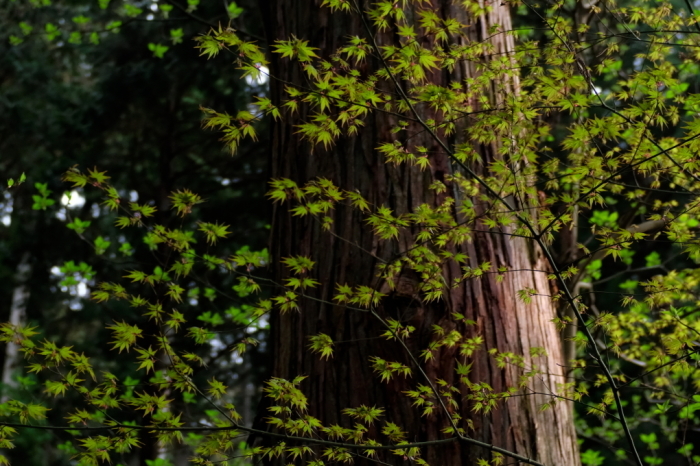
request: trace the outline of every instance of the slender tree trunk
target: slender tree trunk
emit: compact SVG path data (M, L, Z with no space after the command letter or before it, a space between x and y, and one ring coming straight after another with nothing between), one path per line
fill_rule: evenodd
M24 253L20 262L17 267L15 278L16 285L13 292L9 321L13 326L25 325L26 321L26 308L29 297L29 290L27 285L27 281L31 272L31 266L29 262L29 253ZM9 396L7 390L17 387L17 383L13 376L22 363L22 358L19 353L19 345L11 342L6 344L2 378L2 382L5 388L1 401L6 402Z
M537 365L543 372L519 392L489 413L473 412L474 403L464 396L455 397L459 406L450 409L460 414L470 437L528 456L549 465L578 465L579 461L571 405L563 401L542 412L539 407L553 398L535 393L559 393L558 384L564 383L560 337L552 321L557 312L548 295L553 294L546 276L547 263L534 243L504 235L474 232L472 241L460 246L472 268L488 260L494 267L506 266L512 271L500 283L494 274L463 282L440 302L424 303L416 292L418 276L404 272L397 289L382 301L376 312L417 328L406 344L416 357L433 339L433 329L436 325L448 332L456 329L466 338L483 336L483 348L471 358L460 356L458 348L443 346L423 368L432 381L440 379L468 394L455 371L457 362L472 363L471 382L487 382L497 393L518 385L522 370L511 365L502 370L486 352L489 347L524 356L526 366ZM287 204L275 208L272 231L272 253L276 263L283 257L305 255L317 262L313 273L322 283L315 296L325 302L304 300L299 313L273 314L271 325L273 376L290 379L302 374L308 377L301 386L309 401L309 412L327 424L355 425L341 410L361 405L376 406L385 410L383 420L395 423L408 433L409 442L446 438L441 431L449 422L440 409L424 417L403 392L425 382L415 370L412 378L397 377L384 384L372 370L369 359L375 356L413 366L402 346L379 336L387 330L371 315L331 304L336 284L367 285L389 292L377 278L377 265L409 250L416 238L404 234L395 242L378 241L358 210L337 206L332 233L324 232L313 218L291 216ZM302 141L295 128L307 115L302 111L295 122L289 119L273 127L272 177L287 177L301 184L325 176L343 189L359 192L375 206L388 206L396 215L414 211L420 204L439 205L447 196L428 190L431 183L455 172L449 159L432 136L413 123L409 128L410 145L429 148L431 168L424 171L405 165L389 166L375 148L398 137L390 131L398 120L393 116L374 112L358 136L343 138L331 149L314 148ZM295 36L318 48L319 56L328 57L344 44L350 34L368 37L357 15L334 13L320 6L321 0L300 3L287 0L268 0L263 7L269 41ZM455 15L471 23L469 40L491 40L496 55L513 51L511 36L489 34L490 25L500 24L505 31L511 28L508 8L495 2L491 14L471 21L447 0L432 0L433 6L440 16ZM491 457L489 451L461 443L426 448L422 457L432 465L476 464L477 459ZM271 95L277 104L285 100L283 81L306 85L298 66L274 55L271 72L282 81L272 81ZM308 351L309 336L325 332L336 342L334 356L326 361ZM475 66L468 63L458 66L453 73L435 72L431 79L442 86L476 76ZM492 103L504 101L503 92L518 92L517 77L493 87ZM483 171L494 160L497 146L476 146L483 162L473 169ZM463 274L457 264L445 266L444 275L447 283ZM535 289L539 293L527 305L517 298L517 290ZM404 464L403 460L383 451L379 458L391 464ZM382 64L368 59L362 74L376 71ZM472 327L454 319L454 311L476 322ZM530 358L530 348L545 348L548 355ZM379 36L380 45L391 44L394 33ZM274 273L280 282L287 274L281 265ZM423 118L437 117L427 109L420 108ZM384 91L393 92L387 83Z

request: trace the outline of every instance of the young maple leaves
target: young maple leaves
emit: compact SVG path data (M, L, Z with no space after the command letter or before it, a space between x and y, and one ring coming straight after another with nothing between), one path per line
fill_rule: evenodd
M125 277L135 284L145 285L150 290L159 289L162 297L172 305L182 303L185 296L193 296L177 281L192 274L194 264L199 263L209 270L219 269L235 273L240 268L248 271L267 262L267 255L243 249L226 259L209 254L200 255L196 250L195 230L171 229L148 223L156 210L148 204L123 203L116 189L108 185L106 173L91 169L86 175L73 167L63 178L80 187L91 184L103 191L107 198L105 205L124 214L118 218L117 225L121 227L140 227L146 230L143 235L144 242L153 249L160 248L180 256L168 266L156 266L152 273L138 269L128 271ZM112 348L120 353L134 350L137 370L154 376L150 382L161 391L167 388L185 394L205 396L192 380L195 365L204 366L204 359L192 351L177 351L170 343L187 322L185 314L158 300L154 301L135 294L120 283L102 282L92 294L94 301L124 300L159 327L160 335L146 335L139 324L119 320L107 327L112 333ZM34 363L32 369L36 372L44 371L48 366L56 366L70 362L74 369L64 374L60 379L47 381L47 392L60 396L71 388L100 398L100 407L106 408L139 410L148 416L156 430L160 427L167 429L158 432L159 439L165 443L181 439L182 434L175 429L184 425L180 415L164 394L135 393L118 396L116 389L111 391L83 388L85 381L77 376L86 371L95 378L87 358L71 351L69 347L58 347L49 341L30 352L39 357L50 358L45 363ZM109 458L109 453L130 445L127 433L120 437L103 437L98 443L104 447L104 454L95 452L96 444L83 443L83 458L102 455L102 459ZM172 209L182 218L191 214L194 206L202 202L201 197L188 190L176 190L171 195ZM229 235L228 225L198 221L195 225L209 247ZM232 288L241 296L259 291L260 287L247 273L240 273L237 285ZM245 306L245 312L251 319L244 319L247 325L272 310L272 301L261 300L257 306ZM184 336L199 345L208 343L213 335L210 329L190 326ZM211 377L207 382L206 396L217 400L226 394L228 388L220 381ZM203 442L215 451L222 449L233 431L217 433ZM255 339L247 335L231 346L231 350L242 354L248 346L258 344ZM75 412L68 418L70 422L84 422L98 420L99 414L86 412ZM212 326L222 323L220 314L207 311L196 318ZM241 419L231 405L227 404L229 419ZM170 361L166 371L157 368L164 356ZM21 339L27 348L37 347L25 336ZM155 339L155 344L147 346L139 344L147 338ZM217 292L213 289L206 288L205 295L212 299ZM13 328L12 335L18 335L21 329ZM80 234L86 234L89 224L84 226ZM105 378L102 387L111 382Z

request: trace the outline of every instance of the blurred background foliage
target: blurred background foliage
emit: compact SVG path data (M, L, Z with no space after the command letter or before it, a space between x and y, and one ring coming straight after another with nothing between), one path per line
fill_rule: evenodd
M198 221L227 223L231 234L215 251L223 257L241 250L264 250L268 238L269 204L263 198L267 180L266 123L258 123L259 143L242 146L234 157L224 149L218 134L201 129L202 106L235 114L266 91L266 83L241 80L230 55L209 61L200 57L192 39L218 23L240 25L250 34L259 35L261 28L256 2L184 4L161 2L1 0L0 12L0 171L6 179L26 173L27 182L4 193L0 206L0 321L16 318L39 326L44 337L104 359L97 368L111 371L140 389L135 365L123 365L109 353L107 324L137 316L127 305L99 304L87 299L94 283L123 276L129 269L164 270L172 259L166 251L145 243L146 230L117 229L114 216L101 204L102 192L91 187L72 190L60 177L70 166L105 171L124 199L158 207L154 222L172 228L195 229ZM261 379L266 372L265 322L252 322L246 313L246 298L232 289L234 276L204 269L189 284L179 310L213 332L208 350L202 354L221 381L228 381L240 411L251 423ZM26 400L44 400L51 408L49 423L64 425L66 412L74 410L75 394L56 399L46 396L34 375L22 376L23 360L9 350L0 354L4 368L2 394ZM30 431L21 433L16 448L5 453L17 465L70 465L71 447L63 445L68 433ZM189 189L205 199L185 222L169 209L171 191ZM242 357L228 350L246 334L255 335L262 343Z

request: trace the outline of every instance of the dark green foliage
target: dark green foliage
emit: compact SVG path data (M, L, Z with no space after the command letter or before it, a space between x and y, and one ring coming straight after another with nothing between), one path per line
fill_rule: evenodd
M229 232L236 235L219 252L231 254L244 247L263 249L267 235L268 208L264 198L267 158L264 145L245 147L235 158L222 149L218 134L201 130L201 104L232 112L247 108L253 93L265 93L264 87L248 85L226 59L208 62L200 58L190 39L209 28L184 12L163 7L151 22L119 2L64 2L39 6L28 2L5 2L0 20L0 80L2 84L0 104L0 172L15 179L2 204L5 225L0 225L0 297L7 321L14 291L24 284L28 298L24 321L41 325L43 337L97 357L97 370L111 370L121 379L136 375L136 366L121 363L109 356L109 324L134 315L127 305L104 306L87 300L87 292L105 277L117 278L138 265L152 270L168 258L165 250L143 240L144 231L120 230L107 213L116 206L113 201L119 198L133 213L126 224L137 225L133 220L154 218L170 228L195 227L210 232L202 244L220 237L222 221L231 224ZM68 434L25 432L18 437L17 449L8 451L9 457L23 458L21 464L66 464L71 455L48 446L71 438ZM212 306L226 310L232 301L212 294L216 287L230 288L232 284L210 272L205 284L189 283L186 291L170 290L188 303L182 309ZM110 182L115 187L106 202L92 185L73 188L59 179L70 166L97 167L112 178L95 176L91 183L97 186ZM185 222L169 208L171 192L183 194L195 190L206 202ZM35 376L16 371L17 387L4 389L25 402L42 396ZM81 398L69 394L49 412L49 422L60 425ZM255 348L242 365L254 363L242 385L250 384L264 372L265 361ZM219 5L203 5L192 14L213 21L226 20L226 11ZM236 12L255 33L256 11L245 6ZM31 269L26 281L19 283L16 271L24 259ZM66 208L66 191L80 206ZM222 360L221 354L207 354L205 360ZM216 365L224 375L232 363ZM28 451L36 452L35 463L29 463ZM266 135L264 123L257 128Z

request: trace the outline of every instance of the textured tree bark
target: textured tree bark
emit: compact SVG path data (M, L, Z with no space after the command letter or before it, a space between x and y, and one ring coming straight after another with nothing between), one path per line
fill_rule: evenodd
M415 292L416 276L402 275L402 286L383 300L376 312L417 327L407 344L415 356L431 342L433 324L449 331L455 329L467 337L482 335L485 344L474 358L462 361L456 348L442 347L434 359L422 366L432 380L439 378L465 391L455 372L456 360L473 363L470 380L487 382L498 393L518 384L522 371L512 366L501 370L483 348L495 348L524 356L527 364L536 364L544 371L521 392L530 395L512 397L487 414L474 412L472 403L457 396L461 417L474 423L469 436L551 465L578 465L579 461L571 405L563 401L542 412L540 406L552 397L532 393L558 393L557 384L564 383L560 337L552 321L556 314L546 273L547 263L535 244L524 239L489 233L474 233L473 241L460 247L472 268L485 261L514 270L499 283L494 274L462 282L460 287L447 291L445 299L437 303L423 303ZM309 400L309 412L327 424L355 425L341 410L363 404L385 408L384 420L393 422L409 433L408 441L423 441L447 437L440 431L449 423L442 411L423 417L402 391L414 388L417 383L425 383L415 371L412 379L399 377L383 384L372 371L369 361L373 355L413 366L402 347L378 336L387 330L368 314L305 299L299 313L273 314L271 325L273 376L291 379L299 375L308 375L301 387ZM423 203L435 206L445 199L428 189L429 184L454 172L450 160L431 136L413 123L409 132L416 134L409 144L426 146L430 152L431 168L422 172L416 167L387 165L376 149L380 143L396 139L389 129L397 123L394 116L372 113L358 136L342 138L332 149L313 148L301 139L295 128L306 116L303 110L295 121L289 119L274 125L271 153L273 178L288 177L301 184L318 177L328 178L345 190L357 190L374 205L390 207L396 215L410 212ZM275 207L271 237L273 261L293 255L310 256L316 263L314 274L322 284L315 295L330 304L336 283L382 287L377 278L377 263L407 251L414 239L405 235L391 244L377 239L358 211L338 206L334 216L333 236L323 231L314 219L293 217L285 205ZM267 0L262 7L269 41L295 36L318 48L318 55L328 57L352 34L367 36L357 15L334 13L320 6L321 0L300 3L289 0ZM489 26L500 23L505 31L511 28L508 8L496 2L488 15L471 21L470 40L491 40L497 54L514 50L511 36L489 34ZM427 448L422 457L432 465L475 464L478 458L490 458L490 452L461 442ZM284 100L284 81L305 85L297 65L273 55L270 73L283 81L272 80L271 93L277 104ZM326 361L308 351L308 337L323 332L336 341L334 357ZM475 66L466 62L452 73L436 72L430 79L441 86L475 76ZM433 8L442 15L464 14L448 0L433 0ZM496 155L495 146L477 147L486 168ZM518 300L516 292L529 287L539 292L528 305ZM446 282L463 274L456 264L444 267ZM457 311L477 323L468 327L451 317ZM530 359L529 350L534 347L545 347L548 355ZM391 464L404 464L402 460L385 452L379 458ZM362 73L375 71L382 64L369 60ZM512 92L519 91L516 77L505 86ZM276 278L281 281L288 272L277 264ZM378 37L383 45L392 41L393 33ZM418 108L425 119L433 117L428 109ZM506 96L493 94L494 104Z

